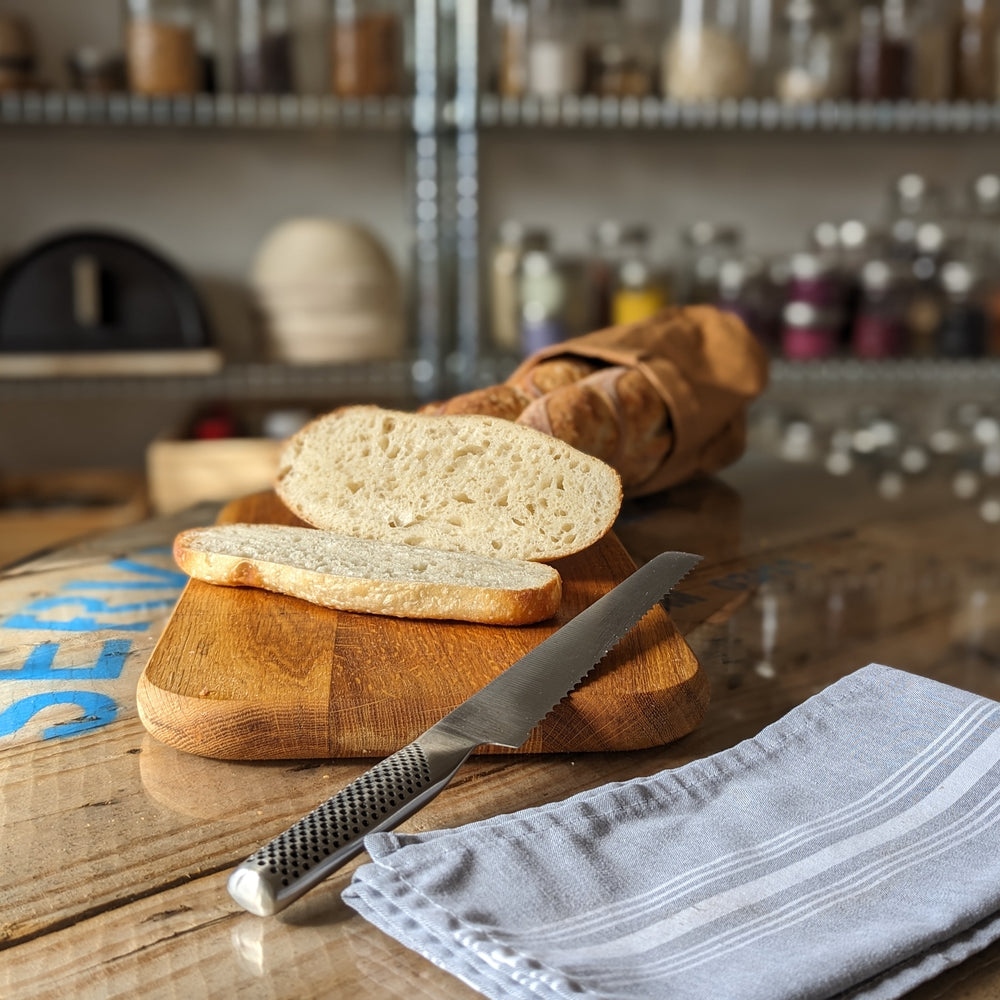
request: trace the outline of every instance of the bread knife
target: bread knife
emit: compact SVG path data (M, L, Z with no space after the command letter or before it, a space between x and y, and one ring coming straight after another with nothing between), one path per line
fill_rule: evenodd
M686 553L670 552L658 555L580 613L402 749L390 755L245 860L230 875L227 886L233 899L250 912L262 916L277 914L363 850L365 835L392 829L437 795L476 748L485 745L520 748L536 725L581 682L597 664L702 557Z

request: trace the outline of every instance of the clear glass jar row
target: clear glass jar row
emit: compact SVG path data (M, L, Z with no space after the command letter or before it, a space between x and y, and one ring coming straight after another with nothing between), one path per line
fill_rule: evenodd
M554 97L581 94L622 97L655 95L686 102L772 96L789 103L837 99L869 100L992 101L999 98L997 0L666 0L494 0L490 86L503 97Z
M226 8L231 17L221 20L213 0L125 0L125 50L126 84L132 92L156 97L217 91L219 84L219 64L223 51L231 55L233 89L242 93L281 94L295 91L294 4L289 0L235 0ZM403 91L403 8L399 0L329 0L327 11L329 85L331 93L343 98L395 96Z
M607 221L593 227L587 252L581 256L557 252L547 229L510 222L502 226L491 257L491 312L494 347L503 352L523 355L570 336L645 319L669 304L708 303L739 315L773 355L801 361L847 355L867 359L906 357L974 358L1000 354L1000 175L983 174L971 185L969 203L959 211L948 207L939 188L921 174L905 174L894 183L884 219L877 225L857 220L818 223L807 245L788 253L766 256L747 245L740 227L700 220L682 232L680 254L663 264L651 254L652 231L644 225Z

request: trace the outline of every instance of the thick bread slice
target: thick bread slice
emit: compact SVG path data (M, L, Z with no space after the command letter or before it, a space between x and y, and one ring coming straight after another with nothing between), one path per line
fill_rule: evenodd
M521 625L548 619L558 610L561 598L561 579L557 571L546 565L463 553L449 553L386 542L360 539L316 529L278 525L227 524L186 530L174 539L174 556L180 568L194 578L213 584L255 587L304 599L324 607L409 618L451 619L492 624Z
M280 456L275 490L289 509L310 525L351 535L396 541L417 546L534 561L550 561L584 549L602 537L613 525L622 501L621 477L607 464L541 432L498 418L479 415L431 415L399 412L372 406L349 406L314 420L288 441Z

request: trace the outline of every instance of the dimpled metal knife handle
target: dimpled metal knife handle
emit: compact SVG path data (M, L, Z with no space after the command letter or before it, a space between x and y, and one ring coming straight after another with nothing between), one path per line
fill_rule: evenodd
M393 828L437 795L475 748L471 741L440 732L434 727L419 738L383 760L266 845L258 850L232 872L227 885L232 898L250 912L264 917L279 912L363 850L365 835Z

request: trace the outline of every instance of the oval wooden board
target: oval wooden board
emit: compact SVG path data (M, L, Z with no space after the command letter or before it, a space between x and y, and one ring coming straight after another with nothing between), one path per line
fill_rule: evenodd
M221 587L189 580L139 680L137 701L140 717L151 734L165 744L203 756L244 760L383 756L407 743L632 572L636 567L613 533L588 550L555 563L564 580L563 604L556 618L534 626L506 627L395 618L333 611L300 600L253 589ZM708 703L708 684L694 656L662 606L657 606L533 732L519 753L635 750L668 743L691 731L700 723ZM229 503L218 520L225 522L301 523L269 492ZM484 752L512 752L489 746Z

